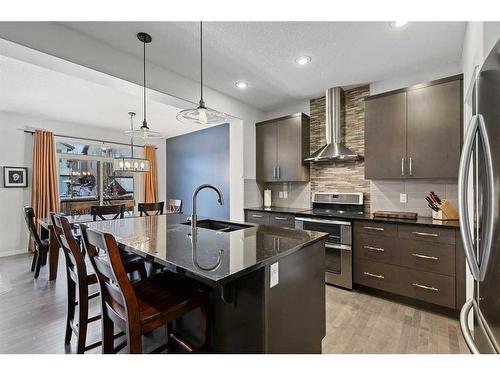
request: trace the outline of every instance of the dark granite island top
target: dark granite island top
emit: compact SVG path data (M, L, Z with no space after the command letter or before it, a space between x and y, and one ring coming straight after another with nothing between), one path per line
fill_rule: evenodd
M202 282L207 285L212 296L213 312L211 321L212 339L211 351L218 353L321 353L321 344L326 332L326 316L324 270L325 264L325 239L328 234L265 225L249 224L248 228L231 232L220 232L199 227L193 239L190 225L184 225L187 215L172 214L88 223L88 227L113 234L121 247L161 264L175 267L177 271ZM174 331L184 337L190 337L193 344L199 343L199 311L195 310L175 322Z
M113 234L120 245L127 250L160 264L168 266L175 266L178 270L211 286L219 286L260 268L275 262L284 257L302 249L315 242L326 238L328 234L265 225L249 224L249 228L239 230L231 232L220 232L199 227L194 242L192 238L191 227L182 223L187 222L187 216L183 214L164 215L132 218L87 223L86 225L90 228Z

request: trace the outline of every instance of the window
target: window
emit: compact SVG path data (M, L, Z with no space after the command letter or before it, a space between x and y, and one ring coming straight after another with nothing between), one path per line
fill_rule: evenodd
M115 174L113 167L113 158L121 156L130 156L130 147L93 143L82 143L64 139L64 141L60 139L56 143L56 150L58 155L59 175L59 189L61 204L61 209L65 214L74 215L88 214L92 205L124 203L129 211L133 211L135 206L134 193L134 175L123 173Z

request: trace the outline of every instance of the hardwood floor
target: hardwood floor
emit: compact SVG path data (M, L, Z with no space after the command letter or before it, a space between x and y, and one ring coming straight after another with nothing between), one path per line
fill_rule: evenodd
M323 342L323 353L469 353L461 334L458 321L446 316L421 310L413 307L354 291L348 291L328 286L326 290L327 312L327 335ZM47 267L43 267L39 278L35 281L29 270L31 256L25 255L0 258L0 353L62 353L75 351L74 338L70 347L64 348L64 333L66 300L64 267L60 266L57 282L48 282ZM146 348L154 348L163 342L165 331L161 329L144 339ZM100 339L100 321L90 324L89 333L89 343ZM98 311L98 300L93 300L91 304L92 313ZM90 352L100 353L99 347Z
M414 307L355 291L349 291L333 287L327 286L326 290L327 312L327 335L323 342L323 353L356 353L390 354L403 353L450 354L469 353L461 333L458 320L447 316L422 310Z

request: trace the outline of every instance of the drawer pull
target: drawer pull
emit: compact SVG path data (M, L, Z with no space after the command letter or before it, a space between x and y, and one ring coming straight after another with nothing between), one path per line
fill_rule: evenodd
M368 272L364 272L364 275L375 278L380 279L384 279L386 278L382 275L375 274Z
M252 214L252 217L257 218L262 218L265 216L262 215Z
M439 258L434 256L429 256L416 253L413 253L412 256L414 257L423 259L436 261L440 259Z
M376 227L369 226L365 226L362 228L369 230L383 231L385 230L384 228Z
M420 236L437 237L440 235L436 233L419 232L414 232L416 231L412 232L412 234Z
M279 217L278 216L274 217L275 220L282 221L288 221L291 219L284 217Z
M438 292L440 290L437 288L428 286L416 283L413 283L412 285L419 288L432 291L434 292Z
M380 248L369 246L364 246L365 249L373 250L379 252L384 252L385 250L386 249Z

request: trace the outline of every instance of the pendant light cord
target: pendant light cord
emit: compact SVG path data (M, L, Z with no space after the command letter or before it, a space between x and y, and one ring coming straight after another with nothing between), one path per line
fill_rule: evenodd
M131 137L131 156L133 159L134 155L134 150L133 135ZM131 126L131 134L133 134L133 116L136 114L132 113L132 112L128 114L130 114Z
M146 53L146 43L144 40L143 45L143 93L144 109L143 116L144 114L143 125L143 126L147 127L146 114L146 61L145 57Z
M203 23L204 22L200 21L200 105L204 106L203 95Z

